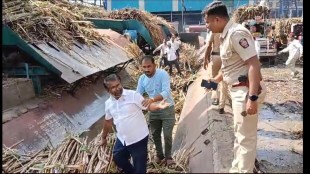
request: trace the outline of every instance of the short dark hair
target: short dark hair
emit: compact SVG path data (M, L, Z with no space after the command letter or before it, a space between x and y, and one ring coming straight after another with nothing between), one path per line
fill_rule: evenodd
M153 56L149 55L144 55L142 58L140 64L141 62L141 65L143 60L148 60L152 62L154 64L155 64L155 60L154 60Z
M104 78L103 84L104 88L108 90L108 88L107 83L111 81L116 81L117 80L121 81L121 79L119 75L112 73L114 74L111 74Z
M209 16L213 15L222 17L226 18L230 18L229 17L226 5L223 2L219 1L215 1L205 7L202 13L203 15L207 15Z

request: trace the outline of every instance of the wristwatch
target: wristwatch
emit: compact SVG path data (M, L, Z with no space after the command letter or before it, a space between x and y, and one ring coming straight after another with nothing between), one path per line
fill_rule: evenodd
M252 95L248 97L250 98L249 99L252 101L256 101L258 98L258 96L256 95Z

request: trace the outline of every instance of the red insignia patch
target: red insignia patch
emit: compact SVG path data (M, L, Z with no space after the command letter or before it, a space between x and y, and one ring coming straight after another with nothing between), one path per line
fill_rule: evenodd
M242 38L242 40L241 38L239 42L240 46L242 46L244 48L250 47L249 46L248 42L246 38Z

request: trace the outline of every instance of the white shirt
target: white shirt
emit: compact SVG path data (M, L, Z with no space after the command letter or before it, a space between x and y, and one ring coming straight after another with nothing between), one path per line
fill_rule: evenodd
M173 40L167 41L171 43L171 45L175 50L179 49L180 45L181 45L181 41L176 39L175 38L174 42L171 41Z
M168 46L164 44L162 44L158 46L154 51L155 52L159 50L160 50L160 58L163 57L164 53L165 55L165 50Z
M177 59L176 54L176 52L174 48L172 47L171 46L170 50L168 46L165 50L165 52L167 55L167 60L169 61L173 61Z
M260 50L260 46L261 46L259 42L260 41L255 40L254 43L255 43L255 47L257 54L258 59L259 58Z
M149 132L146 120L142 111L146 109L146 107L142 106L142 102L144 99L137 91L123 89L123 93L121 97L117 100L112 96L105 102L105 113L106 111L105 119L109 121L112 117L117 130L117 137L121 142L122 144L127 146L135 143L141 140L147 136Z
M282 52L289 52L289 58L287 59L298 58L303 54L303 47L300 42L299 40L294 39L286 48L281 51Z
M267 4L266 0L261 0L259 4L259 6L264 6L268 7L268 2Z

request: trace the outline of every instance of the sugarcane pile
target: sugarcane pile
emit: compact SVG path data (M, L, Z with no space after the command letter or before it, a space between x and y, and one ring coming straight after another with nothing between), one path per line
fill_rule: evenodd
M65 0L47 0L54 4L56 4L59 6L67 8L73 13L81 15L86 18L104 18L108 16L108 12L104 10L104 8L93 5L88 4L72 3L69 2Z
M14 0L7 0L2 2L3 17L4 21L10 28L21 36L25 40L32 43L46 41L52 41L58 44L60 48L67 52L68 52L73 44L73 41L77 41L87 45L90 45L97 41L106 44L105 38L95 31L93 29L94 27L91 22L85 21L82 14L72 12L73 5L59 2L57 3L53 3L49 1L37 0L26 0L22 1Z
M132 9L124 8L126 9L116 10L111 12L108 17L112 19L123 19L121 20L135 19L139 21L144 24L144 25L148 30L154 42L155 46L159 46L162 42L166 35L165 34L160 25L160 24L163 25L167 26L170 30L173 30L172 26L167 23L168 22L164 22L163 23L164 19L155 16L145 11L136 9Z
M126 86L127 87L132 89L136 88L136 87L138 80L139 76L143 74L143 72L140 65L141 63L141 58L145 55L136 43L131 43L125 48L127 52L128 57L132 58L135 61L132 64L134 65L132 73L133 79L133 83Z
M281 42L283 43L287 43L287 37L291 32L291 28L292 24L297 23L301 23L303 22L303 18L289 18L287 19L281 19L277 21L276 20L275 27L275 33L277 37L279 37Z
M112 151L115 143L115 135L111 133L108 137L106 147L99 146L99 142L101 141L102 131L98 136L88 143L87 138L80 138L75 135L70 135L55 149L47 146L47 147L37 152L22 155L18 154L16 150L4 146L2 154L2 169L3 173L117 173L120 171L113 161ZM189 155L194 149L180 149L174 152L172 156L176 164L167 167L165 164L158 164L154 162L155 152L155 147L151 140L149 141L148 148L148 154L147 169L148 173L185 173L189 172L188 163Z
M180 149L176 151L173 152L172 156L173 160L174 158L175 164L168 166L164 164L157 164L154 160L155 154L156 154L155 150L155 146L149 139L148 150L148 158L147 173L188 173L190 172L188 166L189 158L194 149L193 148L185 149Z
M134 60L138 67L140 60L141 62L141 59L144 54L143 52L136 43L130 43L130 44L125 47L125 48L127 52L127 54L129 58L134 59Z
M233 21L235 21L237 23L241 23L247 20L255 19L256 16L260 16L264 17L269 15L270 13L270 11L268 7L264 6L248 5L250 6L244 6L240 7L234 11L233 16Z
M194 68L194 70L196 70L198 69L200 64L196 64L198 63L198 55L199 57L197 50L196 51L195 46L187 43L182 43L180 51L180 60L183 64L187 63L185 64L189 65L190 69Z
M99 146L98 143L101 139L101 132L98 136L89 143L87 143L87 138L79 138L74 135L70 135L55 149L47 147L35 153L19 155L15 150L5 147L4 148L2 154L2 171L5 173L98 173L117 172L117 168L112 160L112 150L115 142L115 138L113 134L108 135L108 142L106 147Z

